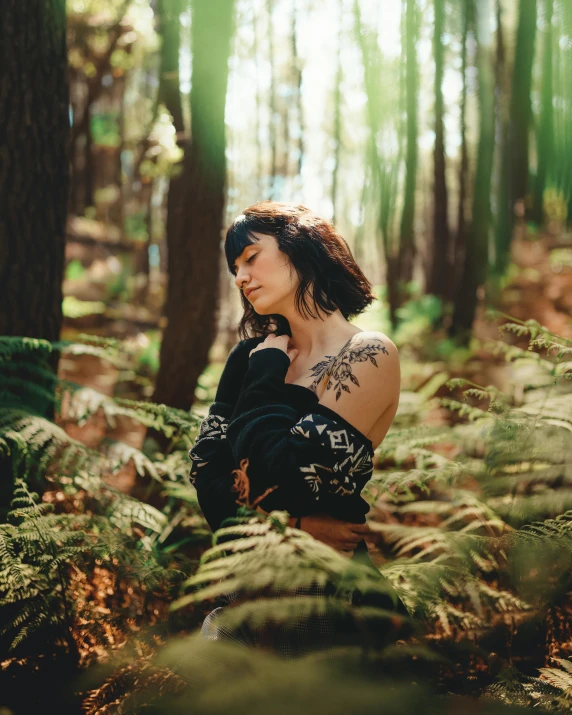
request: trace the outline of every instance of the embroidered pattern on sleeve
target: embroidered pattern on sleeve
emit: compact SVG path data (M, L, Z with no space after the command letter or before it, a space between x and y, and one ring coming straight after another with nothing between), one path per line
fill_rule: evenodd
M260 503L271 493L278 489L278 485L275 485L265 490L264 492L251 502L251 485L248 473L249 460L247 458L240 461L240 468L232 470L234 477L234 481L232 491L238 493L238 495L235 501L240 506L245 506L255 510Z
M371 475L373 467L373 460L369 450L354 437L347 428L330 429L331 422L316 414L307 414L291 428L291 433L299 435L307 439L309 448L313 442L328 448L330 459L326 465L313 461L299 467L317 500L326 485L327 490L331 493L343 496L348 496L360 491Z
M212 415L208 414L201 423L198 439L201 439L206 437L213 438L219 438L223 439L226 438L226 432L229 421L228 418L218 415Z
M208 414L203 420L200 426L199 432L195 444L195 448L199 441L205 438L209 438L226 439L226 432L229 421L228 418L218 415L212 415ZM198 470L208 465L209 462L201 458L194 447L189 450L188 454L192 462L192 466L190 474L190 478L191 484L195 485L198 474Z

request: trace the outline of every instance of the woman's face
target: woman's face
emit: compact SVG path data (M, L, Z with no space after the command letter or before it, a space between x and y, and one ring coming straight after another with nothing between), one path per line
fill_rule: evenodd
M256 313L260 315L271 314L279 314L284 315L284 311L289 312L294 301L294 295L299 283L298 277L287 255L281 252L274 236L253 232L253 237L257 239L252 245L248 245L237 258L234 265L235 271L235 283L239 289L243 291L247 299L252 305Z

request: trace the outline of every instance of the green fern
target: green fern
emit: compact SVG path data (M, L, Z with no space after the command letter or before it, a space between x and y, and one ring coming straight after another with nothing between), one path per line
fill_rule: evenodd
M395 593L389 584L373 570L357 565L307 534L287 526L287 513L274 511L265 518L243 509L233 525L222 528L215 533L215 545L202 556L198 572L184 583L189 592L172 605L173 610L215 599L229 598L233 603L220 617L220 624L232 634L247 628L272 649L285 632L290 633L294 650L310 647L303 637L304 629L311 629L317 615L325 615L340 625L334 636L340 640L353 638L353 643L380 647L384 638L396 639L408 631L405 621L393 609L397 604Z
M77 623L79 606L85 621L85 605L78 603L71 579L72 572L92 571L97 562L144 589L170 588L184 577L185 573L168 565L170 558L155 548L148 537L139 535L135 539L134 527L138 525L148 529L160 531L165 528L166 517L152 507L120 494L107 505L100 503L102 515L86 514L55 514L51 503L40 502L38 496L30 491L23 480L17 480L8 523L0 525L0 642L7 637L10 650L19 652L38 631L42 632L42 643L52 641L54 648L62 647L79 659L80 638L84 639L87 631L97 641L106 642L97 613L93 612L89 621L81 626Z

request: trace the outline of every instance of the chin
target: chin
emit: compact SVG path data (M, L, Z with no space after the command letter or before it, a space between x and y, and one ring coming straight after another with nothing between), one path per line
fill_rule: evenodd
M257 314L262 315L266 315L272 313L272 311L268 309L266 305L264 300L257 299L255 302L251 303L253 309Z

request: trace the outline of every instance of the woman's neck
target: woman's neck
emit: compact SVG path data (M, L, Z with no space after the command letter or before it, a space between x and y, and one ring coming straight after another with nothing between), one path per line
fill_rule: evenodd
M344 318L339 309L329 315L323 316L323 320L314 318L310 319L304 319L297 313L293 316L289 316L288 319L292 335L290 345L299 351L298 356L303 360L310 356L328 354L339 347L339 343L351 335L361 331L360 329L352 325Z

